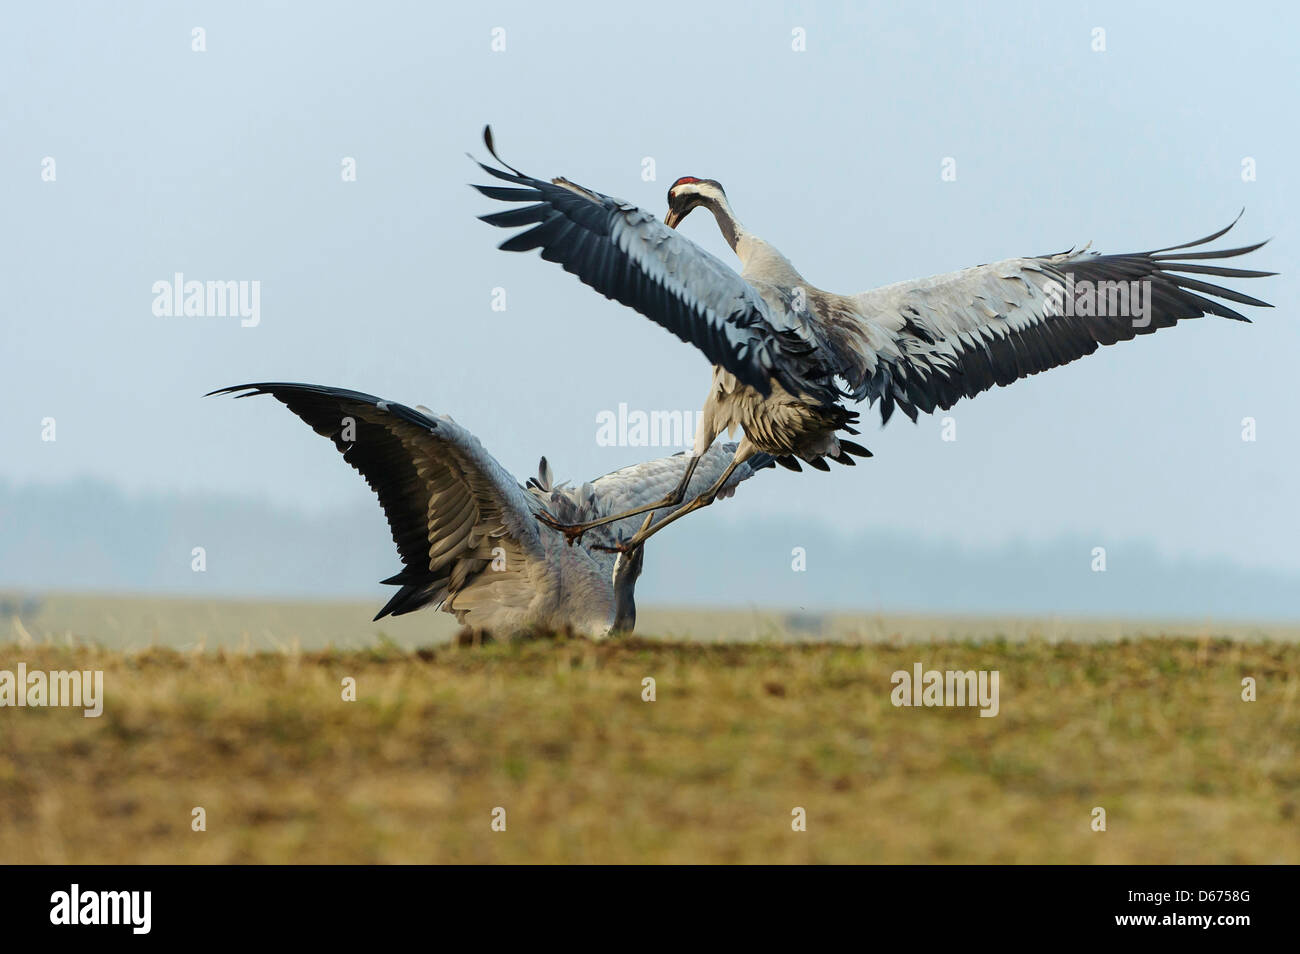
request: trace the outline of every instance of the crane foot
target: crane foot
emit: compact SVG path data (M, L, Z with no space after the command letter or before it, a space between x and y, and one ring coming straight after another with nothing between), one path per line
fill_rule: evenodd
M585 525L572 525L560 523L548 514L538 513L535 516L538 521L564 535L569 546L573 545L578 542L589 527Z

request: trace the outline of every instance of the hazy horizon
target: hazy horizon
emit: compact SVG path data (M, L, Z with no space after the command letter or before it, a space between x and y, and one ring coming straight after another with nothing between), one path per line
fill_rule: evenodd
M1242 568L1222 559L1164 555L1139 538L1107 540L1104 571L1098 571L1092 541L1068 534L1033 543L1021 541L989 546L965 546L884 529L856 531L798 518L733 519L734 498L721 502L707 518L681 522L669 546L650 544L637 590L638 607L789 611L807 620L831 613L1282 623L1300 622L1300 573ZM10 513L0 540L0 593L12 602L40 594L102 594L231 600L369 600L377 611L392 591L378 582L400 566L378 503L370 500L311 514L235 494L126 494L98 480L25 490L0 481L0 513ZM193 547L203 547L203 572L193 572Z

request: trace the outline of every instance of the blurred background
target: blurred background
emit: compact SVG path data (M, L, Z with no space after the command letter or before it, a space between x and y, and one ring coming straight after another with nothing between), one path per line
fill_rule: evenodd
M760 3L566 4L563 16L535 4L259 4L9 5L0 34L2 285L0 318L0 614L31 621L68 594L352 600L359 625L398 563L377 502L332 447L270 399L201 398L209 389L256 380L297 380L359 389L455 416L522 481L546 453L559 478L582 480L680 447L602 446L596 435L601 412L697 410L709 381L706 359L668 333L536 258L496 251L503 234L474 220L492 205L468 189L486 121L504 158L536 176L561 175L663 214L667 186L680 175L720 178L746 226L779 246L813 283L843 293L983 262L1085 244L1118 253L1191 241L1246 213L1227 242L1274 241L1241 265L1284 272L1245 289L1277 305L1248 325L1208 318L1120 346L954 407L955 440L942 440L941 416L862 428L875 458L852 470L769 474L654 541L638 595L646 606L778 611L820 633L825 613L1003 614L1300 621L1295 364L1300 339L1294 271L1296 75L1292 48L1300 17L1293 5L1241 5L1228 20L1208 1L1165 8L1113 3L1082 7ZM260 282L260 319L156 316L154 283L186 280ZM713 221L700 215L683 232L730 262Z

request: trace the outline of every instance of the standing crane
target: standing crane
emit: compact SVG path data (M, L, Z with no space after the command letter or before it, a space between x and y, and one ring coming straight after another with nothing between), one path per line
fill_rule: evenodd
M542 457L538 475L521 487L470 432L447 416L339 388L291 383L257 383L219 389L210 394L271 395L338 448L379 497L404 569L382 582L400 587L374 619L405 614L430 605L455 615L462 624L500 636L518 635L535 628L573 632L593 638L632 631L635 624L634 589L643 565L643 548L633 547L613 555L615 536L635 530L635 522L608 521L609 515L659 499L680 481L689 461L684 453L623 468L581 485L554 484L547 459ZM722 493L728 497L739 483L774 463L765 456L751 457L743 468L730 467L737 445L712 447L693 469L701 491L728 470ZM568 546L561 535L538 521L542 517L552 521L597 522L608 528L588 546Z
M487 174L510 185L474 185L486 197L523 205L480 217L502 228L529 227L499 245L506 251L540 250L543 259L558 263L590 287L646 316L702 351L714 366L689 462L678 485L664 498L604 519L613 520L682 504L697 463L722 431L744 431L731 464L737 468L754 454L765 453L796 471L800 460L825 471L829 460L848 465L868 451L840 435L858 433L845 401L878 403L883 424L898 407L915 422L918 413L950 408L959 399L1071 362L1104 346L1208 314L1248 322L1223 301L1268 308L1268 303L1192 276L1255 278L1276 273L1226 267L1217 261L1243 255L1266 243L1213 251L1185 251L1217 240L1235 224L1196 241L1147 252L1103 256L1083 249L1002 261L844 296L812 286L776 248L743 227L718 181L684 176L671 185L663 223L645 210L561 178L545 181L528 176L501 160L485 127L484 144L503 169L478 163ZM743 267L739 274L675 230L695 208L708 209ZM704 492L651 527L651 517L621 547L634 547L678 518L712 502L730 474L728 469ZM605 521L593 520L558 527L571 542ZM1132 306L1130 291L1144 303L1140 314Z

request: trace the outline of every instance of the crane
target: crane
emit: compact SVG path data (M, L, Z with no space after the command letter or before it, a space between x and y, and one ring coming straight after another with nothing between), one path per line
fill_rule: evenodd
M469 431L450 418L359 392L324 386L277 382L239 385L210 392L245 397L269 394L336 446L377 494L404 567L383 583L400 587L374 619L405 614L430 605L452 614L464 625L499 636L514 636L536 629L573 632L593 638L632 631L635 625L634 589L643 567L643 549L635 547L613 554L614 534L632 532L636 523L608 522L607 537L591 538L605 548L566 545L564 537L535 518L575 522L592 521L660 498L679 481L689 461L685 453L632 465L580 485L556 484L545 456L536 475L521 486ZM751 457L744 468L728 468L737 447L719 444L697 463L694 480L704 488L729 469L724 496L761 468L774 466L769 457Z
M857 416L845 402L877 403L884 424L898 408L911 418L1082 357L1098 348L1208 314L1248 322L1224 302L1271 308L1266 302L1192 276L1255 278L1276 273L1226 267L1219 261L1250 253L1266 243L1219 250L1186 251L1220 239L1236 222L1202 239L1147 252L1101 256L1085 247L1048 255L1020 257L842 296L808 283L780 251L741 225L720 182L689 176L677 179L668 190L668 211L663 222L636 206L559 177L548 181L526 175L499 158L488 126L483 137L489 153L503 168L477 163L488 175L509 185L474 185L485 197L519 205L479 217L497 228L526 228L501 242L500 249L521 252L535 249L602 294L645 315L701 351L714 366L689 461L677 486L663 498L604 518L556 527L572 542L602 523L651 511L639 531L617 547L635 547L683 515L712 503L731 472L724 470L714 484L682 507L695 466L721 432L743 431L731 464L737 467L759 452L796 471L802 461L822 471L870 453L841 435L856 435ZM675 230L695 208L708 209L743 268L737 272ZM664 506L678 508L651 527L653 512Z

